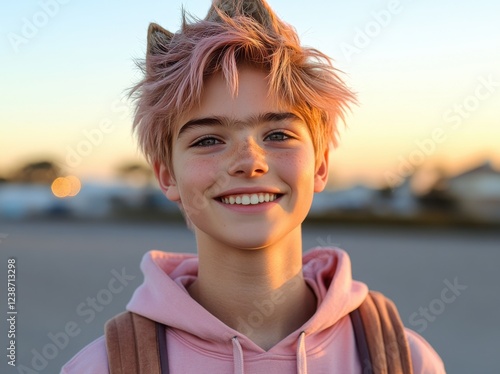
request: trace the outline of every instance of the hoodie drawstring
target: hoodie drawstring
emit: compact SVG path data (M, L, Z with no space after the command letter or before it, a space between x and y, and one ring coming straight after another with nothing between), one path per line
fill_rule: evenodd
M233 349L234 369L234 373L237 374L244 374L244 364L243 351L240 343L239 342L237 337L236 336L232 338Z
M296 355L297 359L297 374L307 374L307 358L305 346L305 333L306 332L302 331L299 336L297 347ZM240 342L236 336L232 338L233 351L234 367L234 374L244 374L244 362L243 351Z
M297 345L297 350L296 354L297 358L297 373L300 374L307 374L307 358L305 346L305 333L306 332L302 331L299 336L298 342Z

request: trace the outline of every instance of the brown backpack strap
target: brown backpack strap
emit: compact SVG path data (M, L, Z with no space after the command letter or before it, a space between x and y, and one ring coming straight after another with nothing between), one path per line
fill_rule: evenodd
M370 291L367 297L360 307L351 313L351 319L356 339L356 343L359 355L361 360L363 371L376 374L412 374L411 354L404 329L404 326L400 318L394 303L380 293L374 291Z
M106 345L108 357L109 369L110 374L163 374L168 373L168 363L166 353L166 349L165 326L137 314L130 312L124 312L110 319L105 326Z

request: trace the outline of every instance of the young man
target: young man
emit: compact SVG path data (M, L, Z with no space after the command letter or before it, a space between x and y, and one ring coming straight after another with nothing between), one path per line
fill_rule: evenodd
M362 373L367 371L358 353L353 326L349 314L362 304L368 293L366 285L352 280L349 257L344 251L334 248L316 248L303 255L301 225L310 208L314 193L324 190L328 174L328 151L335 138L336 122L355 97L339 78L327 57L316 50L301 47L293 29L278 19L264 1L222 1L214 3L205 20L185 24L180 32L173 34L156 25L150 25L144 80L135 88L138 102L135 124L141 146L153 166L161 188L167 198L179 205L196 236L198 256L153 251L146 254L141 265L145 278L143 285L137 289L126 309L166 326L166 352L170 373ZM64 366L62 373L104 373L108 371L108 359L104 337L91 344ZM406 330L414 373L444 373L443 364L432 348L416 333Z

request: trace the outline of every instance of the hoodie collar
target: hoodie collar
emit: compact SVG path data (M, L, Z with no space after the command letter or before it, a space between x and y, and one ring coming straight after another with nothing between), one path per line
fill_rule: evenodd
M235 372L243 374L243 362L244 354L263 354L262 349L242 334L226 325L197 303L187 292L187 286L196 278L198 269L198 258L192 254L167 253L159 251L150 251L144 255L141 265L141 269L144 275L144 282L135 292L126 309L192 335L202 341L218 343L214 346L232 347L232 353L235 363ZM307 345L308 349L312 349L321 342L309 338L333 325L361 304L368 292L366 285L352 280L350 257L343 250L336 248L314 248L305 254L303 260L303 269L304 277L316 294L318 301L318 308L314 316L302 326L300 330L293 333L269 350L279 354L288 354L294 350L297 356L297 371L301 374L307 373L306 339L312 343Z

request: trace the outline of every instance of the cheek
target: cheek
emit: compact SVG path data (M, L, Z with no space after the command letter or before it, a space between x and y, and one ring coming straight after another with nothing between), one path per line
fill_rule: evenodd
M311 183L313 182L314 172L314 166L315 164L314 155L311 155L310 152L291 152L289 153L284 153L280 158L280 162L281 168L283 175L292 180L303 182L311 181Z
M204 158L200 158L195 161L184 162L179 164L178 177L178 183L181 191L181 195L195 191L203 193L203 191L209 188L215 181L220 171L217 167L218 162L209 156Z

